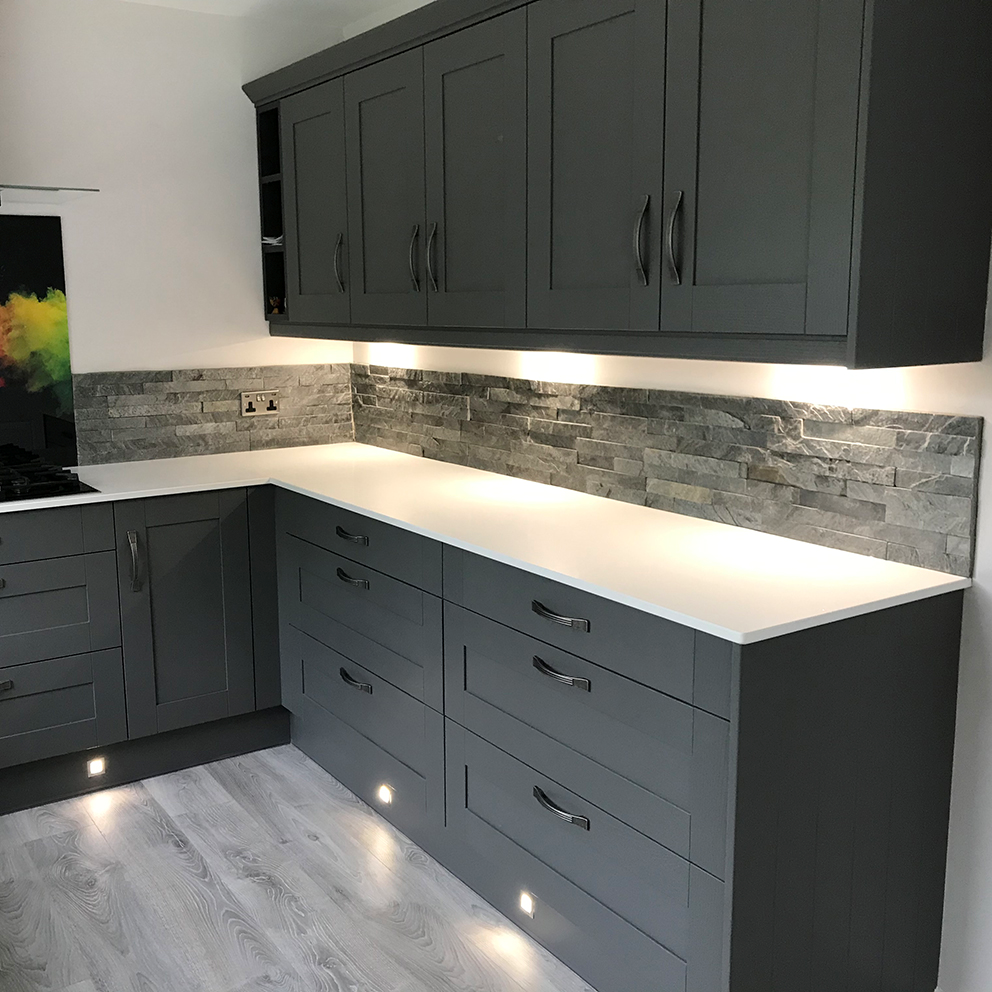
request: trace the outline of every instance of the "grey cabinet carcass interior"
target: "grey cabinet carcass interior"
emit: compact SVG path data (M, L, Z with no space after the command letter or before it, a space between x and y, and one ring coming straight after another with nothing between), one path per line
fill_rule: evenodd
M294 118L298 106L345 88L351 318L343 318L344 299L315 309L301 298L271 333L355 339L479 347L555 348L596 353L835 364L869 367L975 361L982 357L992 214L992 189L985 178L992 159L992 80L983 65L992 41L992 9L980 0L963 0L952 13L936 0L901 5L897 0L761 0L741 6L724 0L439 0L421 9L245 86L265 116L278 102ZM314 149L286 228L313 229L313 240L297 237L287 249L311 254L292 263L318 286L334 286L337 235L320 226L341 190L340 168L320 169L323 153ZM292 144L284 141L284 171L291 172Z

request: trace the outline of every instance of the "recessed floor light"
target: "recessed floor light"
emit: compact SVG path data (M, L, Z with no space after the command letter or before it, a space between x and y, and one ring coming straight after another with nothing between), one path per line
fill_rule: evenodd
M87 760L87 769L88 777L95 777L102 776L106 770L106 759L102 757Z
M536 901L533 895L525 891L521 891L519 901L520 910L532 919L535 915Z

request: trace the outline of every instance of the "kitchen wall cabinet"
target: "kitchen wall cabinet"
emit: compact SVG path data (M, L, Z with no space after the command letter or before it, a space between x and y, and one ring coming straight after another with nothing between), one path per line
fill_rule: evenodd
M529 8L528 138L529 218L528 324L535 328L657 330L659 325L659 253L652 244L659 225L661 206L661 162L665 61L665 7L654 0L541 0Z
M141 737L252 711L255 707L255 694L247 498L242 489L121 502L115 508L129 738Z
M522 8L434 42L424 48L427 191L427 271L428 321L431 326L521 327L526 321L527 87L527 16Z
M350 318L350 277L348 263L350 244L348 233L343 79L338 79L285 100L280 107L283 157L282 167L286 206L285 229L287 268L287 307L294 320L347 323Z
M846 326L853 231L863 0L765 0L752 4L695 1L671 6L665 156L664 274L661 327L666 332L835 335Z
M438 0L427 7L245 86L256 105L285 104L343 78L345 91L352 277L350 318L301 303L271 333L462 346L556 348L615 354L840 364L861 367L976 361L982 357L992 211L991 80L983 65L992 40L992 9L980 0L962 0L951 17L937 0L904 5L892 0L763 0L743 6L722 0L673 4L640 0ZM320 232L311 261L298 261L318 287L334 280L331 234ZM520 190L522 98L526 89L527 192ZM317 194L302 208L319 217L329 201ZM519 47L526 20L526 66Z
M346 148L350 181L348 189L349 226L354 242L351 297L352 318L356 323L424 325L427 319L427 297L424 271L425 217L424 122L423 97L423 52L418 48L345 76Z

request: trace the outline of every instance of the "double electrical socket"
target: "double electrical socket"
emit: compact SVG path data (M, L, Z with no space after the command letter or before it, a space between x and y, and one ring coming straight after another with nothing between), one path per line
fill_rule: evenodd
M270 390L266 391L241 392L241 415L246 417L253 416L271 416L279 413L279 390Z

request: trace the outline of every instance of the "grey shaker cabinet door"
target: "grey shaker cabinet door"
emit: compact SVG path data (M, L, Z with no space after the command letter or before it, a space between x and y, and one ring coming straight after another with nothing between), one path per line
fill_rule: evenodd
M690 0L670 7L665 159L665 213L663 231L662 331L736 334L810 334L842 337L847 334L853 223L863 9L862 0L765 0L744 4L726 0Z
M423 83L423 50L418 48L349 74L345 78L346 141L348 177L349 230L354 244L351 256L351 316L356 324L426 324L427 300L424 266L425 186Z
M529 250L528 327L574 329L658 330L659 322L659 230L665 61L665 4L658 0L539 0L528 8L529 108Z
M348 323L350 315L348 256L349 242L348 233L343 79L337 79L286 99L280 104L285 198L285 231L287 255L287 294L289 311L295 321Z
M526 319L527 13L522 8L429 44L424 50L427 189L427 284L429 321L432 326L523 327Z
M121 591L122 627L130 738L140 737L252 711L255 705L247 504L245 490L226 490L119 503L115 509Z

